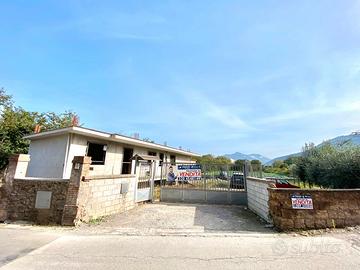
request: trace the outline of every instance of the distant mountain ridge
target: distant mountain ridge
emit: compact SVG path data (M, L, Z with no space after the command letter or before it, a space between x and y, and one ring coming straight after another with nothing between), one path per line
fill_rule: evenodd
M266 157L259 154L244 154L240 152L236 152L232 154L225 154L224 156L231 159L236 161L237 160L259 160L264 164L270 161L271 159Z
M316 146L317 147L319 147L325 144L325 143L329 143L333 145L338 145L351 144L355 145L360 146L360 132L354 132L349 135L345 135L339 136L329 140L323 142ZM264 164L267 165L272 165L275 161L280 160L286 160L287 158L299 156L301 155L301 152L296 153L283 156L278 157L271 160Z

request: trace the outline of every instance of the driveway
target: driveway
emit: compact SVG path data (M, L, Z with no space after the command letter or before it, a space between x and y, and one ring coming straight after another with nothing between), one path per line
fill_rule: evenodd
M81 231L106 232L124 234L149 235L168 234L237 234L262 233L272 233L273 231L265 227L265 223L249 210L242 206L209 205L193 204L155 203L153 204L145 204L138 207L129 212L115 215L108 218L103 222L97 225L85 225L79 228Z

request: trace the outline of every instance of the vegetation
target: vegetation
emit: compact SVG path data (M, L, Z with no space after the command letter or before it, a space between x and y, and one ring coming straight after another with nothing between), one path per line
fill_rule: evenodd
M333 145L329 143L325 143L318 147L311 143L305 145L301 156L296 157L292 157L284 161L278 161L274 162L273 166L268 166L264 167L264 175L267 177L292 177L297 179L302 182L303 185L312 186L316 186L326 188L360 188L360 147L347 143L340 145Z
M335 146L328 143L316 148L312 145L305 145L302 156L295 160L294 173L301 181L327 188L360 188L360 147L346 144L347 145L337 145Z
M30 112L20 107L16 107L11 96L7 94L2 87L0 90L0 170L4 168L7 164L8 159L11 154L22 153L27 153L29 144L28 141L22 138L26 135L32 133L37 125L41 126L41 131L44 131L57 128L67 127L73 125L73 121L74 117L78 118L75 113L66 111L66 112L59 114L52 112L41 113L39 112Z
M205 164L210 165L210 164L215 165L228 165L232 164L230 159L224 156L218 156L216 157L210 154L206 154L208 155L204 155L198 158L197 159L196 161L201 164Z

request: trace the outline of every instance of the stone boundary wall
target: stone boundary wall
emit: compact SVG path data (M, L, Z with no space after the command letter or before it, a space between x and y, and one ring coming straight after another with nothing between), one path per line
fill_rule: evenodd
M111 176L97 176L92 179L91 177L87 178L81 184L78 197L78 204L81 209L81 221L87 221L104 216L127 211L135 207L135 188L136 180L135 175L127 175L115 176L109 175ZM125 194L124 191L127 185L127 191Z
M12 183L12 189L8 199L8 220L25 220L34 222L40 224L51 224L55 223L59 224L61 221L69 181L67 180L57 181L44 179L40 180L18 179L14 179ZM38 190L39 191L50 191L52 192L50 204L50 209L35 209L35 203Z
M275 181L251 177L246 177L247 198L248 204L248 208L255 213L268 222L271 222L271 218L269 216L269 203L268 205L269 198L268 189L270 185L275 183Z
M360 225L360 189L347 189L349 190L329 189L303 189L299 190L289 189L269 188L270 199L269 202L270 214L276 227L281 230L312 229L316 229L340 227ZM313 202L313 210L307 209L292 209L291 195L311 195Z

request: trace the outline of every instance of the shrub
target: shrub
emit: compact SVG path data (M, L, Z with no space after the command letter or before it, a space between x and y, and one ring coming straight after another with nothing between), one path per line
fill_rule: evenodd
M303 155L296 160L295 167L291 169L297 177L302 181L328 188L360 188L360 147L352 145L334 146L330 144L325 144L320 147L306 147L303 153Z

